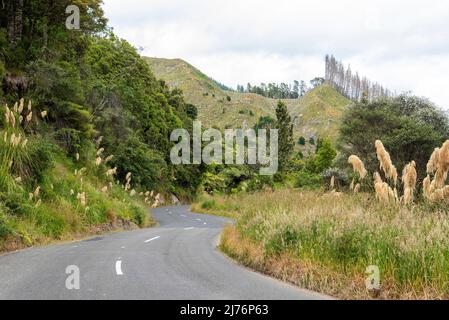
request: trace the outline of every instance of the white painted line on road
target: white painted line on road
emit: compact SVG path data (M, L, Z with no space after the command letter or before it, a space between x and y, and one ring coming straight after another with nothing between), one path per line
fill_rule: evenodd
M123 275L122 268L121 270L121 265L122 261L121 260L117 260L116 263L115 267L116 271L116 274L119 275Z
M208 223L204 222L203 225L206 225Z
M125 246L122 246L121 249L125 249Z
M195 220L200 221L202 220L198 218L198 219Z
M186 217L187 216L183 214L179 215L182 217Z
M186 227L188 228L184 228L184 230L191 230L195 228L193 227Z
M159 236L155 236L157 237L154 237L143 242L147 243L157 239L161 237Z

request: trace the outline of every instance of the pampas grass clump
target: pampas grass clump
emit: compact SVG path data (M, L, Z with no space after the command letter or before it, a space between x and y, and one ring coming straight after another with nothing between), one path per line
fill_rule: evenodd
M384 171L386 177L393 180L395 186L397 183L398 175L396 167L394 166L392 162L389 154L384 147L383 143L379 140L375 141L376 154L380 164L380 169Z
M417 180L416 163L412 161L404 167L403 172L402 179L404 190L403 202L406 204L413 202L414 198L414 192L416 185Z
M361 179L364 179L365 175L366 177L367 172L363 163L358 156L354 155L351 155L348 159L348 163L350 163L353 167L353 171L358 173Z
M445 186L448 174L449 168L449 139L443 143L442 148L435 148L428 162L426 167L428 175L423 182L423 193L426 199L429 199L430 201L437 202L445 200L449 200L449 186ZM431 175L433 175L433 180L431 180Z

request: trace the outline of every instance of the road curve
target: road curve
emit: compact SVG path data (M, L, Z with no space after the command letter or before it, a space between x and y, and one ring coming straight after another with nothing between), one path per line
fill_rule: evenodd
M28 249L0 256L0 299L185 299L189 300L214 299L224 300L255 299L325 299L328 297L300 289L241 267L220 253L216 248L218 238L224 224L230 221L226 218L192 213L187 206L153 208L153 215L159 222L159 227L111 234L78 242ZM68 266L76 266L79 270L79 289L66 289L66 279L72 276L69 282L73 288L73 269L66 270Z

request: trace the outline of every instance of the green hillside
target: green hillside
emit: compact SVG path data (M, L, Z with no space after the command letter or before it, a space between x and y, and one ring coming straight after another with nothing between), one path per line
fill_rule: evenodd
M245 126L251 127L256 123L260 116L269 116L274 117L274 112L277 100L250 93L242 93L222 90L218 83L188 63L180 59L173 59L151 58L147 57L146 60L157 77L165 80L169 87L176 87L183 90L186 101L198 107L199 114L198 118L202 121L204 126L214 126L220 128L233 128ZM335 139L343 110L351 102L329 86L324 85L310 91L300 99L289 99L283 100L288 107L294 123L294 132L296 140L303 135L309 142L309 138L326 137ZM229 95L231 100L226 99Z

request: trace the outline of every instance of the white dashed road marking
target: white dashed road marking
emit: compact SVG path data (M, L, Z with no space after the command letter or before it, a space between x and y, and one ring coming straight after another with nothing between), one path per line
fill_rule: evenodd
M161 237L159 236L155 236L157 237L154 237L143 242L147 243L157 239Z
M116 274L119 275L123 275L122 268L121 270L121 265L122 261L121 260L117 260L116 263L115 267L116 269Z

